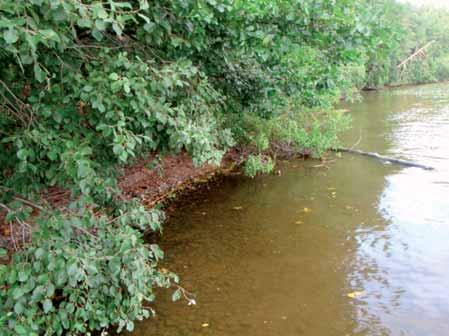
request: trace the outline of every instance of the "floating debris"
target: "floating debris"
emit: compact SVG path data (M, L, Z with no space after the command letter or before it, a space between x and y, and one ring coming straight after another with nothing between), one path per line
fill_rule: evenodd
M346 295L350 298L357 298L365 294L365 292L363 291L355 291L351 293L349 293Z

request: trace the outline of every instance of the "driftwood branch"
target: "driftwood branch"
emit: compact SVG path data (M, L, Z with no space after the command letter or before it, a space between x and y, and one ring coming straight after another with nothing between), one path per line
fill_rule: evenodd
M367 152L355 149L347 148L336 148L338 149L334 149L334 151L339 152L344 152L348 153L361 155L369 157L375 158L382 161L387 162L393 163L408 167L413 167L420 168L426 170L434 170L435 168L433 167L417 163L405 160L393 158L381 155L377 153L373 152Z

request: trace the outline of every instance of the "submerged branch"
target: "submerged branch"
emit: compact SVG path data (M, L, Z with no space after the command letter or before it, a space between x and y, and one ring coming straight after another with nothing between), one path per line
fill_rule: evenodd
M375 158L382 161L387 162L393 163L408 167L413 167L420 168L426 170L434 170L435 168L433 167L417 163L405 160L393 158L381 155L377 153L373 152L367 152L355 149L349 148L342 148L344 147L340 148L333 149L333 151L340 152L344 152L348 153L357 154L370 157Z

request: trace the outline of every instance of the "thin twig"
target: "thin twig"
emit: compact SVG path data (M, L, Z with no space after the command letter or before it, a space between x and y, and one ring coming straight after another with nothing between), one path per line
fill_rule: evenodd
M17 216L14 216L14 220L21 226L22 232L22 241L24 245L27 241L26 237L26 233L32 232L31 231L31 225L28 223L22 220ZM14 249L16 250L18 249L18 245L16 242L13 229L12 222L13 221L9 221L10 234L11 240L13 243ZM4 204L0 202L0 207L4 209L9 213L13 213L13 210Z
M46 212L46 210L42 207L26 199L22 198L18 196L13 196L14 199L18 201L23 202L23 203L39 210L42 211Z
M14 199L32 207L37 209L41 211L45 211L46 212L45 208L29 200L17 195L14 195L13 198ZM6 191L13 191L12 189L7 187L3 186L0 185L0 189L2 189Z
M8 213L13 211L12 210L12 209L9 208L9 207L2 203L0 203L0 207L1 207L7 211Z
M73 225L75 228L86 234L90 236L96 240L97 238L97 236L96 236L87 230L81 227L74 225Z
M1 80L0 79L0 83L4 88L12 97L15 101L19 108L17 109L12 102L11 103L4 94L0 92L5 101L11 105L11 108L8 110L15 115L23 123L28 127L33 123L33 111L31 107L16 96L6 83ZM24 113L25 110L29 113Z
M19 250L18 249L14 236L12 224L12 222L9 222L10 232L11 241L13 242L13 246L15 251Z
M195 297L195 295L189 292L184 288L177 284L173 284L173 286L177 288L182 294L184 298L188 303L188 305L196 305L196 300L192 297Z

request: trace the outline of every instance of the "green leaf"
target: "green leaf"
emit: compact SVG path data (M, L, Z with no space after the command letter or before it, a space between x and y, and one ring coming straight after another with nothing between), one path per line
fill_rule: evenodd
M23 326L19 324L16 324L14 328L14 329L17 333L18 336L28 336L29 334L27 329Z
M21 301L17 301L15 305L14 306L14 312L19 315L21 315L24 311L24 307Z
M133 8L132 5L128 2L114 2L113 6L115 7L124 8L132 9Z
M130 93L130 91L131 91L129 82L125 82L123 86L125 93Z
M46 29L44 30L39 30L39 32L44 40L52 40L56 42L60 42L60 38L59 37L55 31L51 29Z
M71 314L75 311L75 307L73 303L69 302L66 306L66 309L69 314Z
M25 161L27 158L28 154L28 150L23 148L24 149L20 149L17 153L17 156L20 160Z
M148 25L151 21L148 17L144 15L139 13L138 16L142 18Z
M181 297L182 294L180 289L177 289L174 293L173 291L172 297L172 301L178 301Z
M124 152L123 150L119 156L119 158L122 162L126 163L127 160L129 155L127 151L124 150Z
M115 32L118 36L121 36L123 31L122 30L122 29L118 23L116 22L115 21L112 25L112 27Z
M92 36L99 42L103 40L103 35L100 30L96 28L92 30Z
M151 244L150 247L151 250L154 254L157 260L162 259L163 259L164 255L163 251L161 250L159 246L155 244Z
M103 31L105 30L107 26L107 22L101 19L96 19L95 22L95 26L99 31Z
M82 179L88 176L92 171L92 170L89 165L89 162L85 160L80 160L78 163L78 169L77 174L80 179Z
M92 20L91 20L88 18L79 18L77 22L78 26L82 27L83 28L91 28L92 26Z
M145 10L149 8L148 0L139 0L139 5L141 10Z
M108 15L106 11L101 4L97 4L93 9L94 13L95 16L101 19L104 19L108 18Z
M53 283L49 283L47 287L47 288L46 296L48 297L52 297L54 295L55 291L55 285L54 287Z
M43 299L45 295L45 287L43 286L37 286L33 291L31 298L32 301L39 301Z
M56 272L55 278L55 282L56 286L60 287L67 283L67 275L65 271L66 270L60 270Z
M117 258L112 258L109 262L109 268L112 273L112 274L117 275L120 273L121 267L121 263L119 259Z
M29 268L24 270L19 271L18 276L20 282L24 282L27 281L29 276L31 272L31 271Z
M24 292L24 289L21 287L17 287L13 289L12 294L14 300L16 300L23 296Z
M18 41L19 36L17 31L14 27L10 27L10 28L4 31L3 33L3 37L7 44L13 44Z
M113 151L115 155L119 156L124 150L123 146L119 144L115 144L113 147Z
M94 88L93 87L92 85L86 85L83 87L83 91L88 92L92 92Z
M45 250L42 248L40 247L35 250L35 256L37 260L38 258L38 260L42 258L45 254Z
M0 258L4 258L8 256L8 253L6 249L0 248Z
M45 314L49 313L53 308L53 304L51 300L49 299L45 299L43 303L43 309Z
M144 25L144 30L149 33L150 33L155 29L156 25L154 22L149 22Z
M42 83L45 79L46 78L46 74L45 72L38 63L35 63L33 68L34 70L35 79L37 80L37 81Z

